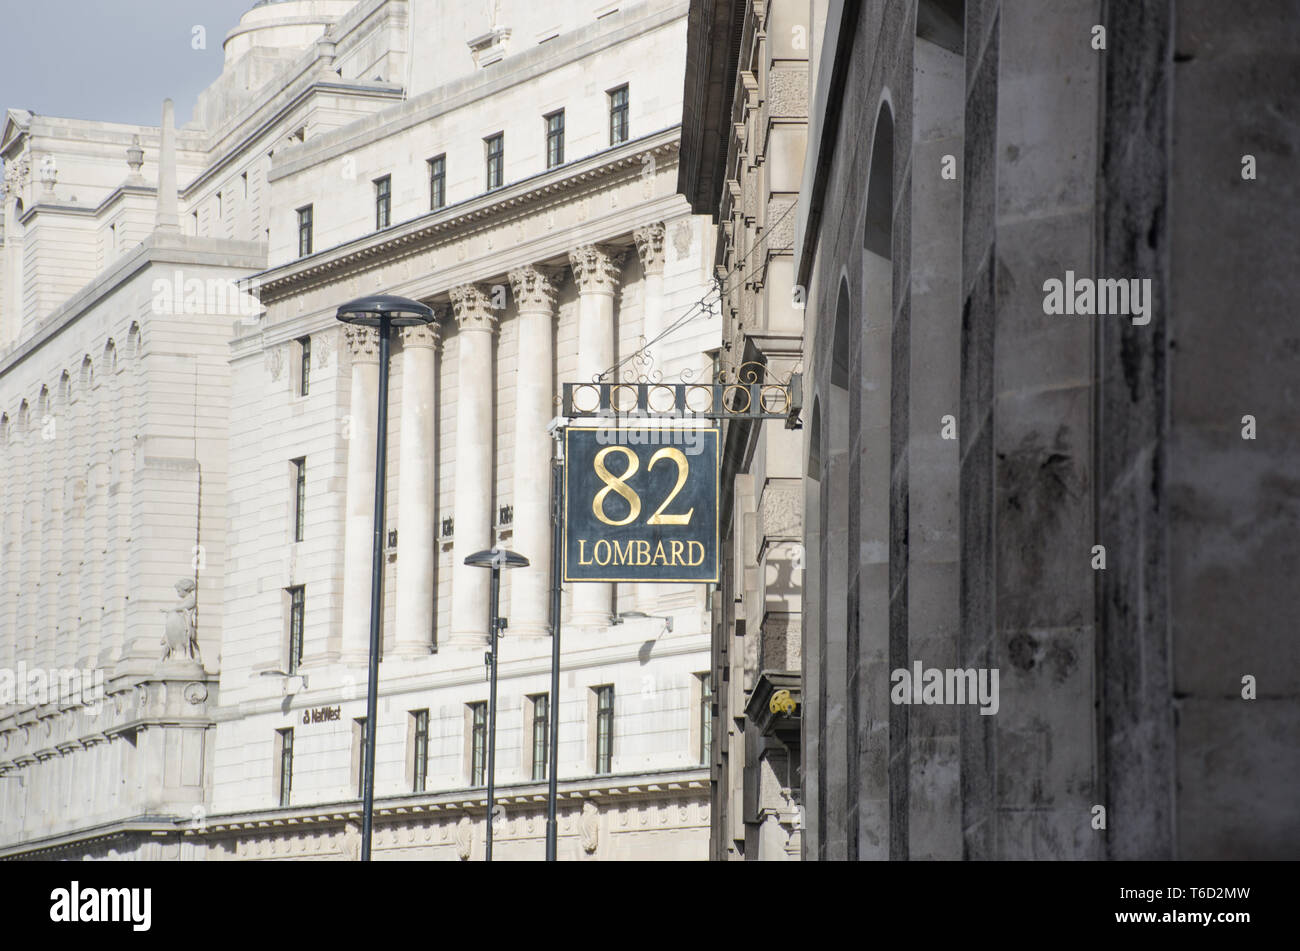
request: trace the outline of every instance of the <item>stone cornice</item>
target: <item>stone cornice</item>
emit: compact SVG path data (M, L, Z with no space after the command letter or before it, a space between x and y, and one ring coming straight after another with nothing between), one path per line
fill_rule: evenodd
M570 801L628 799L674 799L708 797L709 771L706 767L560 780L557 784L557 799ZM361 801L345 801L282 809L270 809L206 816L204 832L187 828L183 830L186 835L200 837L249 831L340 823L361 818ZM419 817L450 813L457 817L467 811L483 810L487 804L482 789L466 788L433 793L396 796L376 797L374 812L377 818ZM539 809L545 810L547 790L546 783L529 782L498 786L496 802L507 805L533 804Z
M257 274L252 279L260 292L259 299L265 306L305 288L346 279L380 261L388 262L508 221L559 201L571 201L611 183L641 176L649 158L660 167L670 167L676 160L680 128L676 126L526 179L394 226L381 233L373 233Z

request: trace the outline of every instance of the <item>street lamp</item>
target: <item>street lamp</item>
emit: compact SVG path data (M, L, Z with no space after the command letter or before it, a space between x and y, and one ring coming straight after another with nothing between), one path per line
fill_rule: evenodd
M373 819L374 769L377 723L378 666L380 645L383 563L383 541L386 471L386 443L390 341L390 328L431 324L435 318L432 308L413 300L389 295L370 295L345 303L337 310L336 319L349 324L379 328L379 385L376 443L376 468L374 533L366 733L364 756L363 825L360 861L370 861Z
M486 815L487 823L485 861L492 861L493 831L495 736L495 723L497 688L497 641L507 624L506 618L499 618L499 594L500 574L501 568L528 567L529 560L516 552L498 548L475 552L464 559L464 564L472 566L491 568L489 647L485 659L489 667L490 681L487 768Z

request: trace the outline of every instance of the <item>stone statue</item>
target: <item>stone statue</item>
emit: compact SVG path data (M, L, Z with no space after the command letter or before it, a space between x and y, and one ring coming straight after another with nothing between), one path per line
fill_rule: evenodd
M589 800L583 803L580 820L580 831L582 844L586 853L590 854L595 852L598 846L599 836L599 811L595 804Z
M201 663L199 648L196 633L196 602L195 583L190 579L181 579L176 583L175 588L179 601L170 608L160 609L166 616L165 631L161 643L164 648L161 660L165 661L171 658L182 658Z

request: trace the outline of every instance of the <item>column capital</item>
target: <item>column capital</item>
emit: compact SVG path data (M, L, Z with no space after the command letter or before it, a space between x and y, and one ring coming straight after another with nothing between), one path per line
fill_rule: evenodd
M436 321L430 324L410 326L401 328L403 345L407 349L420 347L429 348L436 348L440 341L440 326Z
M633 230L633 236L641 263L646 274L663 274L665 258L665 224L661 221Z
M350 324L345 327L345 338L351 355L354 362L378 362L379 332L378 328Z
M452 287L449 292L452 304L454 318L462 332L470 331L495 332L497 321L492 291L488 286L477 284L465 284Z
M579 247L570 252L569 256L575 279L582 293L596 293L612 295L618 283L625 254L624 250L606 246L593 244Z
M522 312L526 311L533 312L544 311L556 317L555 307L558 288L562 274L562 269L532 265L527 265L509 272L508 277L518 309Z

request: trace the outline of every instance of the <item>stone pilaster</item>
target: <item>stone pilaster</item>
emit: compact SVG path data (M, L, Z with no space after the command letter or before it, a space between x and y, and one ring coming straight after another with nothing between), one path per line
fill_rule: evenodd
M371 602L371 564L373 553L375 468L376 462L379 333L376 328L348 325L345 329L346 340L352 358L345 525L342 650L342 661L356 665L367 661L369 650L369 622Z
M570 261L579 291L578 336L579 344L577 380L584 381L594 380L614 364L615 358L614 297L620 277L624 254L622 250L596 245L587 245L570 252ZM606 583L584 583L573 586L573 624L583 628L594 628L606 625L609 621L612 609L613 585Z
M396 596L396 654L403 656L420 656L431 652L435 604L436 537L434 507L435 465L435 424L437 416L436 357L441 328L436 324L402 328L403 358L398 501L398 558Z
M555 413L552 371L557 292L561 271L531 265L510 272L509 279L518 310L519 331L513 480L514 532L512 548L531 560L529 567L511 571L510 633L522 636L539 636L548 633L551 571L550 467L554 450L546 427Z
M494 481L492 450L494 425L493 410L493 335L498 324L489 289L471 283L450 289L455 320L459 328L456 446L454 482L455 541L452 578L453 596L450 647L480 647L488 644L489 572L483 568L464 565L464 559L475 552L492 547L492 502Z

